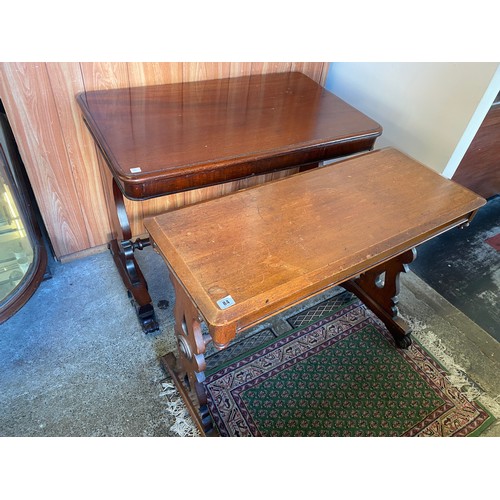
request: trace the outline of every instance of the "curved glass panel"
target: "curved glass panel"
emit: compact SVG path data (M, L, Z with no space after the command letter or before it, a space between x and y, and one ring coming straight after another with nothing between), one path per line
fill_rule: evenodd
M22 307L34 292L44 277L47 264L47 254L36 212L36 204L11 130L6 115L0 111L0 323L6 320Z
M18 205L6 163L5 154L0 144L0 303L4 302L15 290L23 280L33 262L34 247L26 230L26 224L22 217L22 213Z

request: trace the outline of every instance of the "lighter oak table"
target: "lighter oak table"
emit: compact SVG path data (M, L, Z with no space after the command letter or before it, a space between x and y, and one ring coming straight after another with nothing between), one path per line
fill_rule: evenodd
M299 167L303 170L316 166L322 161L372 149L375 141L382 131L380 125L340 99L303 74L292 72L193 82L87 92L76 96L85 121L104 159L104 180L112 173L112 182L105 186L112 224L113 236L109 244L114 260L134 305L142 328L147 333L157 330L158 325L146 281L134 256L134 251L150 244L148 238L138 238L133 242L123 197L135 200L143 200L263 174Z
M169 269L176 296L174 311L178 349L177 358L171 353L163 359L201 431L212 432L212 421L207 409L204 387L205 349L211 341L217 349L223 349L242 331L287 308L339 284L356 295L384 322L399 347L406 348L411 344L410 330L398 315L396 307L400 274L415 257L415 246L451 228L468 224L477 210L485 203L484 199L389 147L209 201L174 211L146 220L145 224L155 248L163 257ZM206 322L209 334L202 335L201 322Z

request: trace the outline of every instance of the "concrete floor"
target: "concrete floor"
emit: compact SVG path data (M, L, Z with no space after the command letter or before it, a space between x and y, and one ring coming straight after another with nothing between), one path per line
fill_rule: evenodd
M145 336L142 332L108 251L63 265L55 263L52 267L53 278L44 281L24 308L0 327L0 436L175 436L173 417L166 411L167 399L162 395L164 374L158 362L159 357L172 349L174 344L171 315L173 300L172 290L162 259L149 248L136 254L148 282L153 301L170 300L170 306L164 310L157 308L157 314L162 328L158 334ZM415 326L415 336L439 353L440 360L451 369L454 378L500 418L500 344L412 273L403 276L400 298L400 312ZM496 423L483 433L488 436L500 436L500 424Z
M487 204L481 208L467 228L455 228L432 239L417 248L417 258L411 267L414 272L435 290L500 342L500 253L486 241L500 232L500 195L488 200Z

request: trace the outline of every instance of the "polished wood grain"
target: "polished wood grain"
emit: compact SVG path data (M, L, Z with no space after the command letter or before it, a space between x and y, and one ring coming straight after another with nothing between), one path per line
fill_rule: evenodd
M235 68L229 63L203 65L202 78L210 71L218 75L218 79L80 93L77 98L89 128L109 169L102 173L110 207L114 205L118 217L110 217L115 226L109 246L114 260L134 305L143 331L150 334L159 328L147 287L133 252L150 243L144 238L132 240L134 214L129 217L132 200L141 200L169 196L175 198L166 202L179 202L179 193L196 190L196 195L189 198L191 203L214 197L210 187L233 181L230 190L249 186L253 182L265 181L261 176L285 170L300 171L317 166L321 160L370 149L382 130L378 124L331 94L307 76L298 72L225 77L233 69L239 73L251 70L248 66ZM200 78L197 66L191 66L192 74L183 75L183 79ZM142 217L149 210L159 208L142 204ZM253 181L244 183L249 177Z
M240 331L264 318L337 284L342 283L403 253L441 232L468 221L485 200L393 149L383 149L210 201L147 219L145 223L157 250L164 258L171 272L183 286L207 323L214 343L225 346ZM234 299L235 305L223 310L218 307L217 301L229 295Z
M255 63L133 62L8 63L0 62L0 96L13 130L56 256L62 260L67 260L80 253L102 245L110 239L112 231L107 209L102 204L113 198L111 192L105 192L106 179L102 183L97 173L101 154L83 123L80 113L75 114L75 94L79 92L182 82L187 77L190 81L222 77L296 70L303 72L321 84L325 81L328 63ZM255 179L251 178L210 187L141 202L125 200L133 234L137 236L146 232L142 223L144 215L153 215L177 207L216 197L254 183ZM257 179L263 182L283 174L265 174Z
M100 92L87 92L77 97L90 129L101 148L112 172L125 196L131 199L144 199L220 183L324 160L351 153L369 149L381 132L381 126L347 104L301 73L293 72L208 80L198 82L131 88ZM219 70L224 75L225 66Z
M500 193L500 101L492 106L475 136L453 176L453 180L469 188L483 197L488 198Z
M87 62L79 64L85 84L84 94L89 91L102 91L114 89L127 88L130 86L130 74L134 75L137 82L138 73L125 62ZM126 199L125 203L129 219L131 229L133 234L137 234L143 231L142 224L143 212L143 208L141 204L130 202ZM101 177L103 180L103 186L106 191L106 199L112 203L108 208L108 212L114 212L114 206L111 201L114 199L112 187L110 180L109 173L101 171ZM150 77L156 77L159 68L151 67L142 67L143 75ZM87 140L91 142L96 149L97 155L102 156L102 151L97 146L89 135L87 129ZM108 103L109 108L103 109L104 112L112 112L113 103ZM105 165L106 160L97 162L100 165ZM116 228L112 226L112 233L116 232ZM73 96L74 101L77 94ZM113 223L112 217L110 222Z

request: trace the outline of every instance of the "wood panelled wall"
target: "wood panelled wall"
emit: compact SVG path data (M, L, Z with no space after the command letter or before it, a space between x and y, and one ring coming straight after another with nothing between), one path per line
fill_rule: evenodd
M0 96L5 108L57 258L64 258L91 248L106 244L110 237L110 225L104 185L108 179L102 179L99 164L103 160L83 122L74 95L83 91L211 79L260 73L300 71L321 84L325 81L328 63L138 63L70 62L66 63L0 63ZM254 183L285 174L275 174L258 179L246 180L169 196L145 202L126 201L134 237L144 233L142 218L175 207L217 196Z

